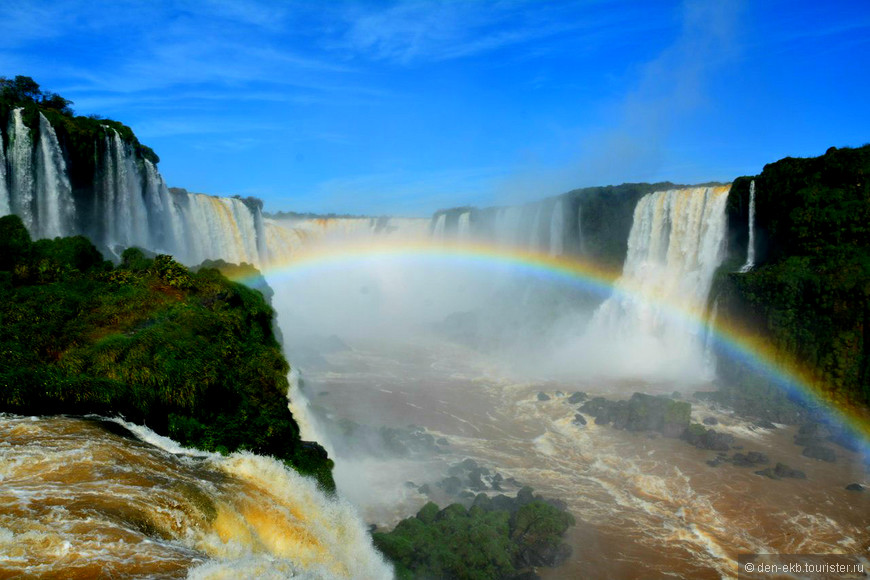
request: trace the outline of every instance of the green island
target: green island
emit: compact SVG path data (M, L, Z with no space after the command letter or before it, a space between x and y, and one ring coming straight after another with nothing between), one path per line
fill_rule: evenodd
M471 580L491 580L517 577L532 566L556 566L570 555L570 548L561 542L562 536L576 520L560 506L533 495L532 488L523 487L514 499L501 495L491 498L482 493L477 495L470 509L456 502L440 510L435 503L429 502L413 517L401 521L390 533L374 533L375 545L394 562L398 579L427 578L459 578Z
M261 293L227 279L217 268L203 267L194 273L164 254L148 259L139 249L127 249L119 266L108 263L88 240L81 236L33 241L17 215L0 217L0 411L23 414L95 414L124 417L190 447L224 453L247 450L281 459L302 473L316 477L322 488L333 491L332 462L319 444L300 440L299 429L287 406L289 368L272 328L273 311Z

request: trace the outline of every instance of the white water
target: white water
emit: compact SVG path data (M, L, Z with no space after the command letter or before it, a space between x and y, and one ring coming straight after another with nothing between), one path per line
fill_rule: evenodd
M31 231L34 224L33 199L34 194L33 171L33 149L29 131L23 122L22 109L14 109L12 115L9 126L9 144L8 162L10 166L11 196L11 207L12 213L19 215L24 223Z
M469 211L461 213L458 219L457 230L457 238L461 240L465 240L469 238L471 234L471 227L470 220L471 212Z
M616 284L613 295L600 306L593 316L586 340L582 342L582 356L590 365L607 375L642 377L648 380L693 380L704 375L704 333L696 320L703 318L713 275L723 259L723 246L726 228L725 207L729 187L675 189L648 194L639 201L635 210L623 272Z
M753 179L750 184L750 196L748 222L748 240L746 261L740 269L741 274L748 272L755 266L755 182Z
M0 216L4 216L11 213L10 197L6 179L7 172L6 167L6 158L5 149L2 137L2 131L0 131Z
M65 417L34 418L2 415L0 423L0 577L141 577L242 578L277 577L377 579L391 578L391 569L376 551L356 510L345 501L322 493L311 479L304 478L275 459L244 452L223 456L187 449L144 428L117 421L135 432L140 442L109 433L97 422Z
M85 216L75 205L64 155L55 131L46 117L40 114L36 143L30 138L30 129L25 125L21 108L12 112L7 130L9 146L5 152L0 144L0 215L11 213L19 215L34 239L79 234L86 235L118 257L123 248L136 246L155 252L171 254L184 264L195 265L206 259L221 259L258 265L265 263L269 256L265 228L260 209L235 198L225 198L169 191L153 162L143 158L112 127L105 127L106 135L94 148L100 151L93 187L95 197L93 207Z
M553 212L550 221L550 227L549 254L553 256L558 256L564 253L564 213L563 206L565 202L561 199L557 199L554 205Z
M65 163L61 149L54 128L40 112L39 116L40 132L39 147L37 153L37 172L36 189L37 195L36 204L39 226L37 234L39 237L52 238L71 234L75 215L75 209Z

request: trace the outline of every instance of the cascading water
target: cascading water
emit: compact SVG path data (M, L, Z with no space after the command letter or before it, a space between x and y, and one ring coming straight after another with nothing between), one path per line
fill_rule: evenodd
M64 153L54 128L44 115L39 114L38 139L35 145L24 119L22 108L11 111L8 132L8 147L4 150L0 138L0 214L14 213L20 217L34 238L81 234L87 235L119 257L119 250L135 245L150 251L170 254L183 263L194 265L206 259L222 259L259 265L265 263L270 252L264 223L259 207L235 198L222 198L184 192L171 193L153 163L137 154L132 145L124 141L114 128L105 126L93 184L93 202L85 214L78 211L74 201Z
M6 160L5 149L2 137L2 131L0 131L0 216L4 216L12 213L10 202L10 197L6 179L7 172L6 167Z
M710 187L673 190L648 194L636 206L622 275L616 284L614 294L600 306L593 316L586 345L590 360L604 365L601 372L675 380L693 380L705 375L704 354L704 334L689 320L703 316L713 275L723 259L723 245L726 229L725 207L729 187Z
M39 117L40 132L39 147L37 153L36 206L39 226L36 234L40 237L51 238L70 234L73 230L75 211L70 184L63 155L54 129L45 117L40 112Z
M143 427L116 420L122 428L107 420L60 417L31 418L7 415L0 417L0 437L4 447L0 459L0 577L87 578L99 577L222 578L286 577L390 579L391 569L374 549L361 519L347 502L321 492L313 480L306 479L274 459L243 452L224 456L185 449Z
M33 148L29 130L24 123L21 108L12 111L12 116L9 126L9 144L8 162L10 166L11 197L10 204L12 213L20 216L26 227L33 231L34 220L33 203L34 192L33 169Z
M469 211L461 213L458 219L457 228L457 238L462 240L463 239L468 239L471 234L471 225L470 220L471 212Z
M743 273L749 272L755 265L755 179L750 182L750 196L748 222L748 240L746 261L739 271Z
M563 207L564 201L557 199L554 206L550 222L549 254L553 256L558 256L564 253L564 212Z
M446 214L441 213L436 219L435 223L433 227L433 238L437 240L443 239L445 235L446 221Z

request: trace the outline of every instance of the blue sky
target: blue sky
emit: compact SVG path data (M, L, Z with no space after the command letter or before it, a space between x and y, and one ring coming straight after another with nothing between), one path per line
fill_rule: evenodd
M282 2L215 0L168 1L18 0L0 6L0 76L23 74L72 100L77 114L98 114L124 122L161 156L160 168L169 185L216 194L257 195L269 210L426 215L441 207L513 203L548 196L583 186L659 180L694 183L760 172L764 164L786 156L817 156L830 146L857 146L870 142L870 8L867 0L812 2L798 0L681 2L557 1Z

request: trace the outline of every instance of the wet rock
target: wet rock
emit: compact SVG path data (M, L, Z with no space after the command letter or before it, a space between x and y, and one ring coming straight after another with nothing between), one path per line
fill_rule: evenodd
M436 443L440 445L445 446L449 445L449 441L445 438L443 437L441 437L436 440Z
M718 432L712 429L706 429L703 425L697 424L691 424L683 433L682 438L690 444L701 449L717 451L727 451L735 439L732 435Z
M424 484L418 488L417 491L422 494L427 495L431 494L431 489L429 485L428 484Z
M565 396L565 393L561 391L558 390L554 393L556 397L560 397L560 398Z
M438 484L444 491L448 495L456 495L460 490L462 486L462 482L457 476L451 476L444 479Z
M828 462L836 462L836 454L833 449L821 445L817 445L810 445L804 448L802 455L812 458Z
M578 404L583 402L587 400L589 396L584 392L578 391L571 394L567 401L571 404Z
M758 452L749 452L748 454L738 453L734 454L731 460L732 464L739 467L754 467L758 465L769 464L769 459L765 454Z
M793 469L782 463L777 463L773 469L769 468L755 472L756 474L768 477L768 478L776 480L785 478L806 479L806 475L802 470Z
M478 463L472 459L468 458L460 462L460 466L465 469L470 471L471 470L478 469Z
M718 420L714 417L710 416L706 416L702 421L703 424L709 426L714 426L718 424Z
M669 437L679 437L689 425L691 406L688 402L674 401L665 397L653 396L635 392L628 401L610 401L601 397L596 397L583 404L579 410L594 417L596 424L612 423L614 428L638 432L643 431L654 431Z
M537 395L538 402L539 401L547 401L551 399L551 397L545 393L541 392L540 391Z
M368 530L369 534L372 534L376 532L378 528L379 527L375 524L369 524L368 526Z
M767 419L762 419L755 422L754 425L755 427L765 429L772 430L777 428L775 424Z
M858 492L863 492L865 489L865 487L858 483L851 483L845 487L846 490Z
M579 413L577 413L574 418L572 422L575 425L579 426L583 426L587 425L587 422L583 415Z
M712 467L718 467L722 462L718 457L714 459L706 461L707 465L708 465Z
M510 477L505 480L505 482L515 487L523 487L521 483L514 478Z
M406 486L404 487L411 489L419 487L412 481L406 481L404 485Z

